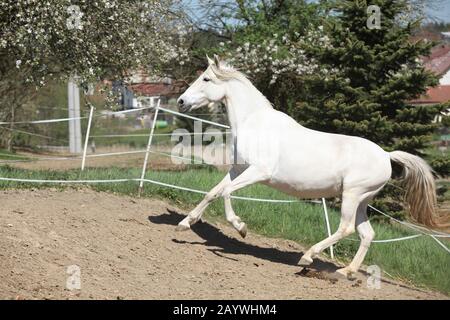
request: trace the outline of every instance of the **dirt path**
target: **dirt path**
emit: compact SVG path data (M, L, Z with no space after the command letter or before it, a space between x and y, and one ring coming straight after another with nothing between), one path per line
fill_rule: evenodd
M0 298L7 299L172 299L346 299L449 299L445 296L434 292L413 289L403 285L382 281L380 290L367 289L365 277L360 275L362 282L343 279L334 280L332 271L336 269L335 265L322 259L313 266L319 273L300 274L301 268L295 265L301 256L302 248L294 242L278 239L270 239L250 233L245 240L240 239L237 233L227 225L221 224L197 223L190 232L177 233L174 226L182 219L181 211L159 200L141 199L96 192L85 188L77 190L17 190L1 191L0 230ZM71 265L78 265L81 271L81 290L70 290L66 289L67 269Z

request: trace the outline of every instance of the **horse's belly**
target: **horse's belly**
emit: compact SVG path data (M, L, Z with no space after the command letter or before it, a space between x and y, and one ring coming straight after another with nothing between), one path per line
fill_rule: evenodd
M274 180L270 180L263 183L267 185L285 193L299 198L311 198L334 197L340 195L342 191L342 185L336 181L335 183L307 184L300 182L290 183L282 182Z

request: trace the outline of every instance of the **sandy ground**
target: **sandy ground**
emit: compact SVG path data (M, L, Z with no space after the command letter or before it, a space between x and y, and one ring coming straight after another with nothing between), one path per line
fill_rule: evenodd
M225 224L198 223L189 231L180 233L175 231L175 225L183 218L184 212L160 200L135 198L95 192L87 188L77 189L68 188L64 190L46 189L1 191L0 230L0 298L7 299L248 299L449 299L444 295L429 291L415 289L388 279L382 281L380 290L367 288L367 275L360 274L355 281L335 277L336 265L321 258L307 271L296 265L304 249L297 244L286 240L265 238L250 232L246 239L241 239L235 230ZM81 288L71 290L67 289L68 267L73 265L80 267Z

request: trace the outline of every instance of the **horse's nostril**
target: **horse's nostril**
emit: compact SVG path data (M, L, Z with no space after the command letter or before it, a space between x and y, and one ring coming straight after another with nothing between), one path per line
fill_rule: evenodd
M184 100L183 99L179 99L178 102L178 103L180 106L184 105Z

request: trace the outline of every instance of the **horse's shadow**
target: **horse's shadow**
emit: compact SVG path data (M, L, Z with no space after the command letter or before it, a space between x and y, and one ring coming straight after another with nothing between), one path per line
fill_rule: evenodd
M203 242L197 242L172 239L172 241L181 245L201 245L206 246L209 251L223 258L237 261L237 259L225 255L228 254L233 255L242 254L251 255L257 258L277 263L285 264L291 266L299 266L299 271L295 275L305 276L304 269L297 264L304 253L296 251L286 251L275 248L264 247L256 246L228 236L221 232L221 230L210 224L200 221L191 227L191 230L206 241ZM176 226L185 216L167 208L167 212L157 216L148 216L149 221L156 224L164 224ZM313 269L321 273L333 273L340 267L330 262L320 260L317 257L308 269ZM385 283L395 284L400 287L412 289L411 287L383 278L380 280ZM370 276L367 272L360 270L362 276ZM413 289L417 291L422 291L415 288Z
M210 224L199 221L191 227L192 232L196 233L200 237L206 241L202 242L196 242L172 239L172 241L179 244L200 245L206 246L209 251L221 257L233 260L238 260L225 255L233 255L242 254L251 255L260 259L292 266L297 266L299 261L303 254L302 252L294 251L286 251L275 248L256 246L228 236L221 232L221 230ZM156 224L164 224L176 226L185 216L174 211L168 209L167 212L157 216L148 216L149 221ZM332 263L315 259L313 263L310 267L318 271L334 272L339 268Z

